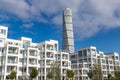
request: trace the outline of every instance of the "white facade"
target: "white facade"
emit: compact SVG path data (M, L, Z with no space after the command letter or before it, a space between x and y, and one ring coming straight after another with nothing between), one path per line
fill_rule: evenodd
M52 40L45 41L40 43L33 43L31 38L22 37L18 40L11 39L7 38L8 27L0 26L0 79L2 80L6 80L6 76L10 74L11 71L15 70L17 72L17 76L16 80L17 80L18 77L29 77L29 73L32 67L38 68L39 74L37 78L39 80L47 80L46 76L48 71L50 70L50 65L51 65L53 61L58 60L60 64L61 74L64 74L61 76L61 80L62 80L66 78L65 71L66 69L70 69L71 67L71 63L69 59L69 53L63 52L59 52L58 49L58 41Z
M87 71L88 72L90 71L94 64L98 64L100 65L102 69L103 77L106 78L109 72L110 73L113 75L114 75L114 71L119 67L117 66L120 66L119 56L118 53L114 52L113 53L105 54L102 52L97 52L97 51L96 47L92 46L89 47L83 48L82 48L77 51L79 52L75 54L71 54L71 68L74 70L75 76L74 75L74 80L90 80L87 75Z

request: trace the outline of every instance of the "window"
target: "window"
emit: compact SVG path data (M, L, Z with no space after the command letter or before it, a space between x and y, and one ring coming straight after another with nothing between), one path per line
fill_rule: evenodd
M23 43L23 48L25 48L30 45L30 41L24 40Z
M0 43L4 42L3 41L2 37L1 39L0 37Z
M23 72L22 71L22 67L19 67L19 71Z
M79 57L82 57L82 51L79 51L78 54Z
M14 44L18 46L20 44L16 43Z
M91 49L92 51L92 55L95 56L96 54L96 50L95 49Z
M87 50L83 50L83 56L86 57L87 57Z
M1 34L7 35L6 34L6 30L1 29Z
M8 44L12 45L14 43L12 42L8 42Z
M0 47L0 52L2 52L2 47Z
M19 62L24 62L23 58L21 58L20 57Z

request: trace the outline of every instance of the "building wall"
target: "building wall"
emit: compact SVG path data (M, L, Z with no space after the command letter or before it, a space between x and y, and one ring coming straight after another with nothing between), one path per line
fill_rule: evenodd
M71 68L74 70L75 74L75 80L90 80L87 75L87 71L88 73L90 69L91 70L94 64L99 64L102 69L103 77L106 78L109 73L113 75L114 75L114 73L118 66L120 66L119 56L118 53L114 52L113 53L105 54L104 53L99 51L98 53L96 47L92 46L91 46L89 47L82 48L77 51L79 52L75 54L71 54Z
M17 75L16 80L19 76L20 77L28 78L29 77L29 73L31 70L31 68L35 67L39 72L39 76L38 74L37 80L47 80L46 75L47 77L47 74L50 69L51 64L56 60L58 60L60 64L60 66L61 74L65 74L61 76L61 80L63 80L63 76L65 80L66 77L65 72L66 74L66 69L71 69L71 63L69 57L69 53L63 52L59 52L58 49L58 41L54 40L50 40L39 43L33 43L31 38L23 37L22 36L19 40L11 39L7 38L7 31L8 33L7 27L1 26L0 27L0 80L6 80L6 76L10 74L11 71L16 71L17 73ZM63 70L64 68L64 72Z

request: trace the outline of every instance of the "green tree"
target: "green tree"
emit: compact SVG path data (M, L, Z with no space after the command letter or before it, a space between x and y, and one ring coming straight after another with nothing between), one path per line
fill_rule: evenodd
M52 72L48 72L47 76L49 79L53 79L53 73Z
M18 80L25 80L20 76L19 75Z
M116 80L120 80L120 71L115 71L115 74Z
M68 78L72 78L73 80L74 74L73 70L67 69L67 73L66 74Z
M6 79L10 79L10 76L8 75L7 74Z
M111 74L108 74L108 80L110 80L112 76Z
M90 79L94 78L93 77L93 71L91 69L87 74Z
M59 65L57 61L54 61L51 65L50 70L47 75L47 78L54 80L60 80L61 79L61 75Z
M30 77L32 80L38 76L38 74L39 74L37 69L36 68L32 68L29 74L30 74Z
M8 78L11 79L15 79L16 77L17 72L15 71L11 71L10 75L8 75Z
M120 66L116 66L115 69L115 74L114 72L116 80L120 80Z
M117 77L113 76L112 75L111 80L116 80L116 78Z
M94 64L93 68L87 73L88 77L92 80L102 80L103 78L103 76L101 68L99 64Z
M108 78L105 80L116 80L116 77L111 75L112 74L108 74Z

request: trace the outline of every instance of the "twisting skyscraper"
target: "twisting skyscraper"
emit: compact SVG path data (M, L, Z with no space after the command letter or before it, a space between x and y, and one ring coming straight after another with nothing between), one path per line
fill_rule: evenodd
M74 39L73 30L72 17L72 13L71 9L67 8L66 8L63 13L63 36L62 47L62 51L72 53L74 53Z

